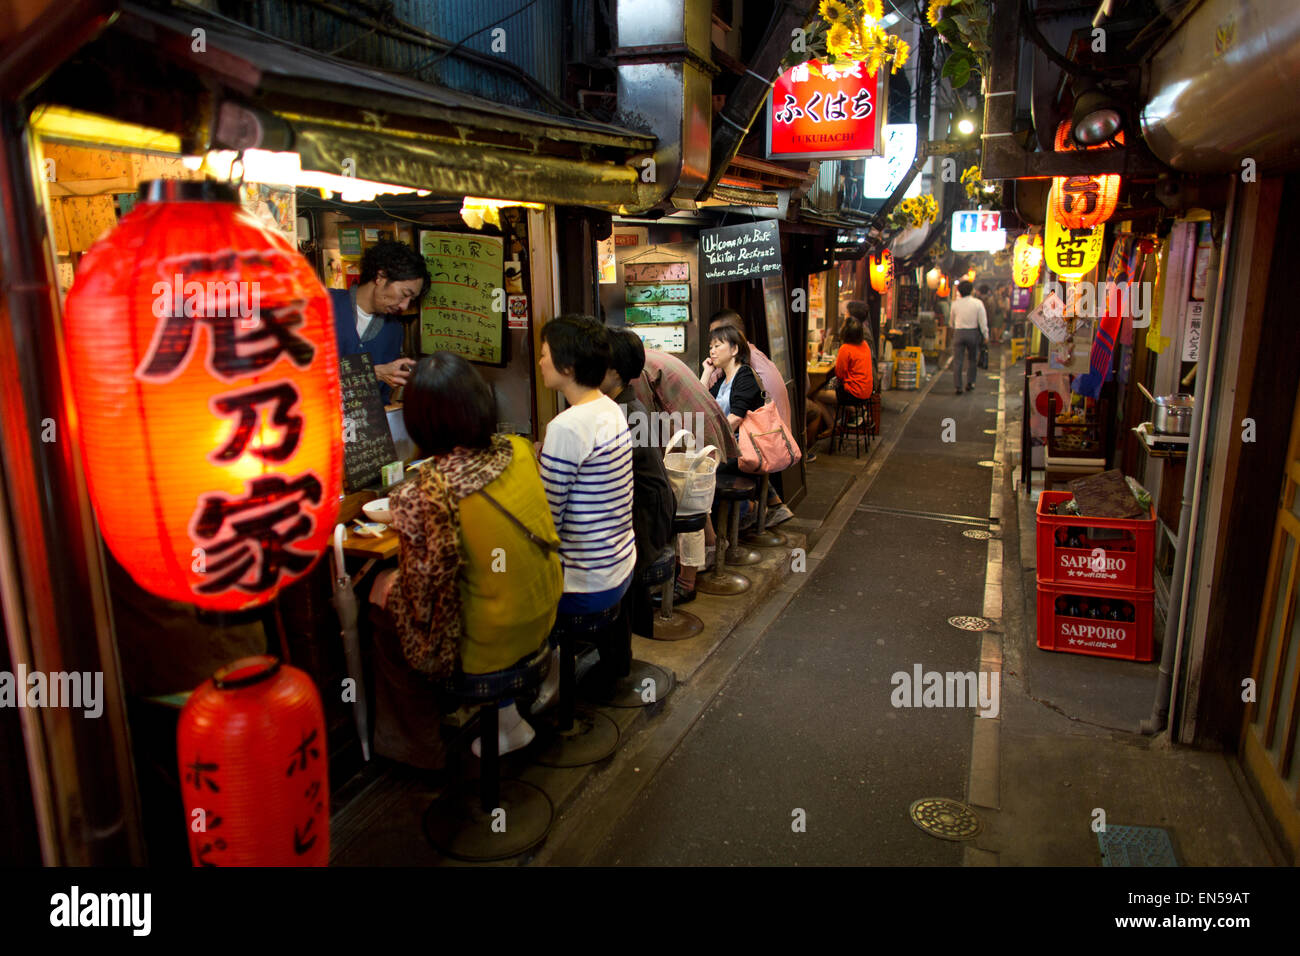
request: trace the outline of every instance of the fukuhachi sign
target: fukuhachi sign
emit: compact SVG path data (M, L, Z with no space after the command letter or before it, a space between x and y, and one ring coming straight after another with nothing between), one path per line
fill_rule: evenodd
M817 59L792 67L778 78L769 95L766 136L766 154L768 159L822 159L879 156L886 155L882 128L887 103L887 75L883 70L878 74L868 73L865 63L857 61L843 67L824 65Z

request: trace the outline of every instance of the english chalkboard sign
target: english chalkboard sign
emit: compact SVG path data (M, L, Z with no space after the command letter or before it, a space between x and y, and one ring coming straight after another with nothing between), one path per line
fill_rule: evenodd
M766 276L781 274L781 256L778 224L774 221L765 221L701 231L700 236L700 249L704 284L716 284L762 278Z
M371 357L364 352L341 357L339 362L344 436L344 488L347 493L379 483L383 466L398 458L379 390Z

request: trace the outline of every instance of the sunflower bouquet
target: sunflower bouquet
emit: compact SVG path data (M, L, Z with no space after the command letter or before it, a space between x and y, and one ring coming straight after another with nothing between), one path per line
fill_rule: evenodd
M936 29L942 39L951 49L941 75L949 78L954 88L961 88L968 83L972 71L982 75L987 73L987 60L990 50L988 39L990 12L988 0L929 0L926 15L928 23Z
M936 220L938 213L938 203L932 195L925 194L912 198L904 199L886 220L887 227L894 230L900 230L906 228L919 228Z
M888 33L879 23L883 16L882 0L821 0L818 11L827 26L826 41L827 53L837 62L842 59L864 61L870 73L875 74L887 66L891 73L895 73L905 65L910 54L910 47L903 39Z
M991 182L982 180L978 166L972 165L963 172L961 178L968 199L975 202L997 204L1001 199L1001 184L995 181Z

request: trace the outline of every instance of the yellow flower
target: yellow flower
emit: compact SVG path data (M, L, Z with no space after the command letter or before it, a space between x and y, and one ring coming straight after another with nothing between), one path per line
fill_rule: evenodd
M849 18L849 9L839 0L822 0L819 9L820 16L829 23L834 24L844 23Z
M936 26L944 15L944 8L950 4L951 0L930 0L927 12L927 22L932 26Z
M883 5L881 0L863 0L862 9L865 17L873 21L880 21L883 17Z
M898 38L895 45L893 66L891 72L896 72L906 64L910 54L910 46L904 41Z
M836 24L829 29L826 42L828 52L835 55L840 55L847 52L853 41L853 34L848 27L841 24Z

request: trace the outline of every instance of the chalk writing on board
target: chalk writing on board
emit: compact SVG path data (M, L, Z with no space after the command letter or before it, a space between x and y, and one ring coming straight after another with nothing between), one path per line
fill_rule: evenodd
M503 241L497 237L430 231L420 231L420 249L433 279L421 305L421 350L426 353L442 350L456 352L476 361L502 363L506 307L503 270Z
M700 233L700 249L703 280L706 284L724 283L781 274L781 257L779 228L774 220L705 230Z
M381 399L371 357L364 352L340 357L339 361L344 435L344 490L350 492L378 483L382 467L398 457Z

